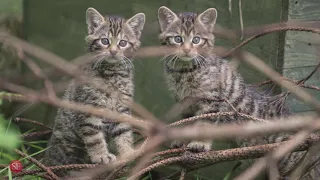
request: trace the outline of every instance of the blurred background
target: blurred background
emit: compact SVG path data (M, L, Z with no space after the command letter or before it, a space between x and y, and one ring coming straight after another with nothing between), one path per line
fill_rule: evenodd
M146 13L146 24L142 36L142 47L153 45L159 45L158 38L158 32L157 11L160 6L164 5L175 11L190 11L201 12L211 7L216 8L218 12L217 25L225 28L240 31L242 24L243 28L275 23L290 20L315 21L320 20L320 1L310 0L272 0L264 1L248 0L244 1L232 0L110 0L0 0L0 29L4 29L14 35L54 53L69 61L88 52L84 39L87 32L85 20L85 12L88 7L93 7L103 14L117 14L128 18L137 13L142 12ZM318 36L313 34L301 32L273 33L259 38L251 42L243 48L259 57L286 77L296 80L300 80L312 71L319 61L315 49ZM162 64L159 57L139 58L134 61L136 75L135 80L136 91L135 100L160 118L167 112L174 103L168 92L164 81ZM10 123L14 117L22 117L41 122L52 127L57 108L44 104L20 103L2 100L0 106L2 132L18 132L23 133L34 130L34 125ZM20 52L5 45L0 42L0 76L12 82L35 89L43 89L43 82L33 74L27 66L19 59L24 57ZM223 179L232 169L237 162L230 162L217 164L190 174L190 179ZM45 148L47 136L36 140L37 143L29 144L21 143L18 136L13 136L12 147L23 147L29 154ZM268 79L249 66L241 64L239 68L247 83L258 83ZM59 82L70 78L36 58L32 58L50 77L53 82ZM290 95L288 101L294 112L309 112L314 110L306 105ZM244 39L238 38L236 42L216 37L216 45L231 49ZM17 157L10 152L0 150L0 164L6 164ZM320 78L318 72L305 84L320 85ZM215 149L233 148L234 144L222 143L217 143ZM275 94L279 93L283 90L276 86L266 88ZM312 90L308 90L315 98L320 99L320 94ZM240 166L232 176L242 171L245 166ZM164 169L168 172L173 169Z

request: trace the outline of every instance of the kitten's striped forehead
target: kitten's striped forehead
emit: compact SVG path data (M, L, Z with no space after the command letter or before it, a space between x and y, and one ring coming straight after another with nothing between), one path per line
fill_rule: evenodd
M105 17L105 21L104 24L99 27L92 35L87 36L91 38L88 39L90 43L92 40L101 38L102 36L113 37L120 39L123 39L131 42L134 43L137 41L136 36L129 28L126 24L126 19L120 16L114 15L110 15Z
M125 21L125 19L119 16L109 16L105 18L108 19L109 23L109 29L108 27L110 35L115 37L119 36L120 33L123 28Z
M209 45L213 47L214 38L213 34L202 24L200 23L198 18L199 14L195 12L180 12L182 13L177 13L178 20L175 21L168 25L168 26L164 31L160 33L159 38L161 43L163 44L167 44L168 38L174 36L179 35L192 37L196 35L199 36L204 39L208 40Z
M189 12L182 12L184 13L179 13L178 16L181 22L181 32L182 32L188 35L192 33L195 29L195 28L194 24L197 16L197 13Z

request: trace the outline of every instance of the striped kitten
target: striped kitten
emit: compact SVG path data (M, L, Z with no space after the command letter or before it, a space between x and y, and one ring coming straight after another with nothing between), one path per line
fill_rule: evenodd
M259 92L252 86L245 84L242 77L227 61L212 54L208 56L208 52L214 47L214 38L213 31L217 16L217 11L213 8L209 8L200 14L187 12L176 14L166 7L163 6L158 9L158 19L161 31L159 37L161 44L175 48L175 53L166 56L164 65L166 81L171 92L175 100L179 102L187 98L201 98L201 100L191 106L183 115L184 117L204 114L209 113L233 111L233 106L238 112L265 119L271 119L275 117L283 117L291 114L284 104L284 99L283 94L271 97ZM237 142L241 146L249 146L277 142L285 140L287 136L278 134L273 136L256 138ZM282 174L287 172L306 152L297 152L290 155L280 162L279 166ZM197 122L197 125L204 125L209 122L217 124L226 123L240 123L246 120L239 117L228 118L222 117L209 119ZM211 141L204 142L200 141L191 141L187 146L191 152L196 152L209 151L212 145ZM173 148L181 146L185 143L176 141L172 143ZM228 104L232 103L232 107Z
M65 93L63 99L70 101L106 108L111 110L130 115L130 107L133 100L134 92L134 85L133 80L134 76L133 68L131 60L126 57L124 53L136 50L140 45L140 37L145 21L145 14L139 13L127 20L121 17L115 16L109 16L103 17L99 12L92 8L88 8L86 14L86 22L88 26L88 35L86 38L90 51L95 52L99 54L96 60L85 65L84 70L93 80L104 86L106 91L97 90L88 83L76 83L72 81ZM107 143L109 137L113 137L119 154L122 155L133 151L133 136L129 125L124 123L103 122L103 118L67 109L59 109L56 117L52 135L48 145L51 146L46 152L45 157L45 165L52 165L94 163L101 163L106 164L116 159L116 156L109 152Z

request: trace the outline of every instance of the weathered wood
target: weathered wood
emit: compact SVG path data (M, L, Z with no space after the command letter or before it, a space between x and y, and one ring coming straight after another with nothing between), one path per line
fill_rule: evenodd
M307 76L314 68L320 61L319 51L320 39L320 35L304 32L287 32L285 45L285 49L283 71L283 75L290 78L294 79L299 80ZM288 21L320 21L320 1L310 0L289 0ZM299 112L312 111L313 108L304 104L304 103L292 96L291 96L288 101L291 107L295 112ZM306 83L320 86L320 75L317 71L314 76ZM320 92L312 90L308 90L315 98L320 100Z

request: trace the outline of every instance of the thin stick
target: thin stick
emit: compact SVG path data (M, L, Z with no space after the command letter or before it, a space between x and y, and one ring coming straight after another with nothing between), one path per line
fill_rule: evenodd
M27 119L25 118L17 117L13 119L15 120L14 121L18 123L22 122L24 123L28 123L37 125L45 128L48 129L52 130L52 128L43 124L43 123L36 121Z
M51 130L47 130L47 131L34 132L25 134L23 134L20 136L24 139L36 137L39 137L50 134L53 132Z
M179 180L184 180L185 178L186 173L186 169L184 167L181 171L180 177Z

